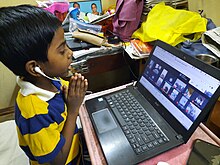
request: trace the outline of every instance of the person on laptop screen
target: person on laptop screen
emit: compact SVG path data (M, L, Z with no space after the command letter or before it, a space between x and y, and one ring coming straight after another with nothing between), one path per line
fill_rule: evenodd
M31 164L51 164L55 165L74 164L79 164L81 156L81 149L79 141L79 136L76 121L79 111L80 106L84 98L88 85L88 81L82 75L77 73L70 78L69 83L58 77L66 77L68 73L68 69L72 61L72 52L67 46L64 37L64 31L61 27L61 23L55 16L43 9L27 5L20 5L20 6L0 8L0 61L16 75L18 75L17 82L20 87L17 97L15 107L15 119L19 141L19 145L29 158Z

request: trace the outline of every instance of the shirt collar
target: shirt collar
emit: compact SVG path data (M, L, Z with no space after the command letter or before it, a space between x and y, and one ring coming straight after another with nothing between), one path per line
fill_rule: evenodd
M16 82L17 80L17 83L20 87L20 93L24 96L32 95L36 95L38 97L42 100L44 101L48 101L54 97L56 93L54 92L50 92L52 91L45 90L36 86L29 82L25 81L18 77L17 76Z

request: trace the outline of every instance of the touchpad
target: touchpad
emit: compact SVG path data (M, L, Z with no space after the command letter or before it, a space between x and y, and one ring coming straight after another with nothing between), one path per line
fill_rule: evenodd
M114 120L108 109L109 108L104 108L106 109L103 109L99 111L92 113L92 116L99 133L103 133L111 130L117 127L117 125Z

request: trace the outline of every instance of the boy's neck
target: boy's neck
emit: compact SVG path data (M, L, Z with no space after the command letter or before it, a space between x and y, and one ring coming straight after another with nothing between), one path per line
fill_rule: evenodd
M29 82L33 84L38 87L43 89L46 90L53 92L57 92L59 90L52 84L51 80L48 79L43 77L39 77L41 78L32 79L24 78L24 80Z

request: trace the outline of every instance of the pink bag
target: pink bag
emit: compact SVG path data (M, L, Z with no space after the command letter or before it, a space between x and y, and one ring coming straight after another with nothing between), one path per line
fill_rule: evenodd
M69 7L69 4L67 3L59 2L55 2L52 4L47 8L44 9L54 14L56 10L57 11L61 13L64 13L68 11Z
M140 21L143 8L144 0L117 0L116 9L116 13L113 20L113 33L118 36L124 41L130 41L132 35L134 31L138 28Z

